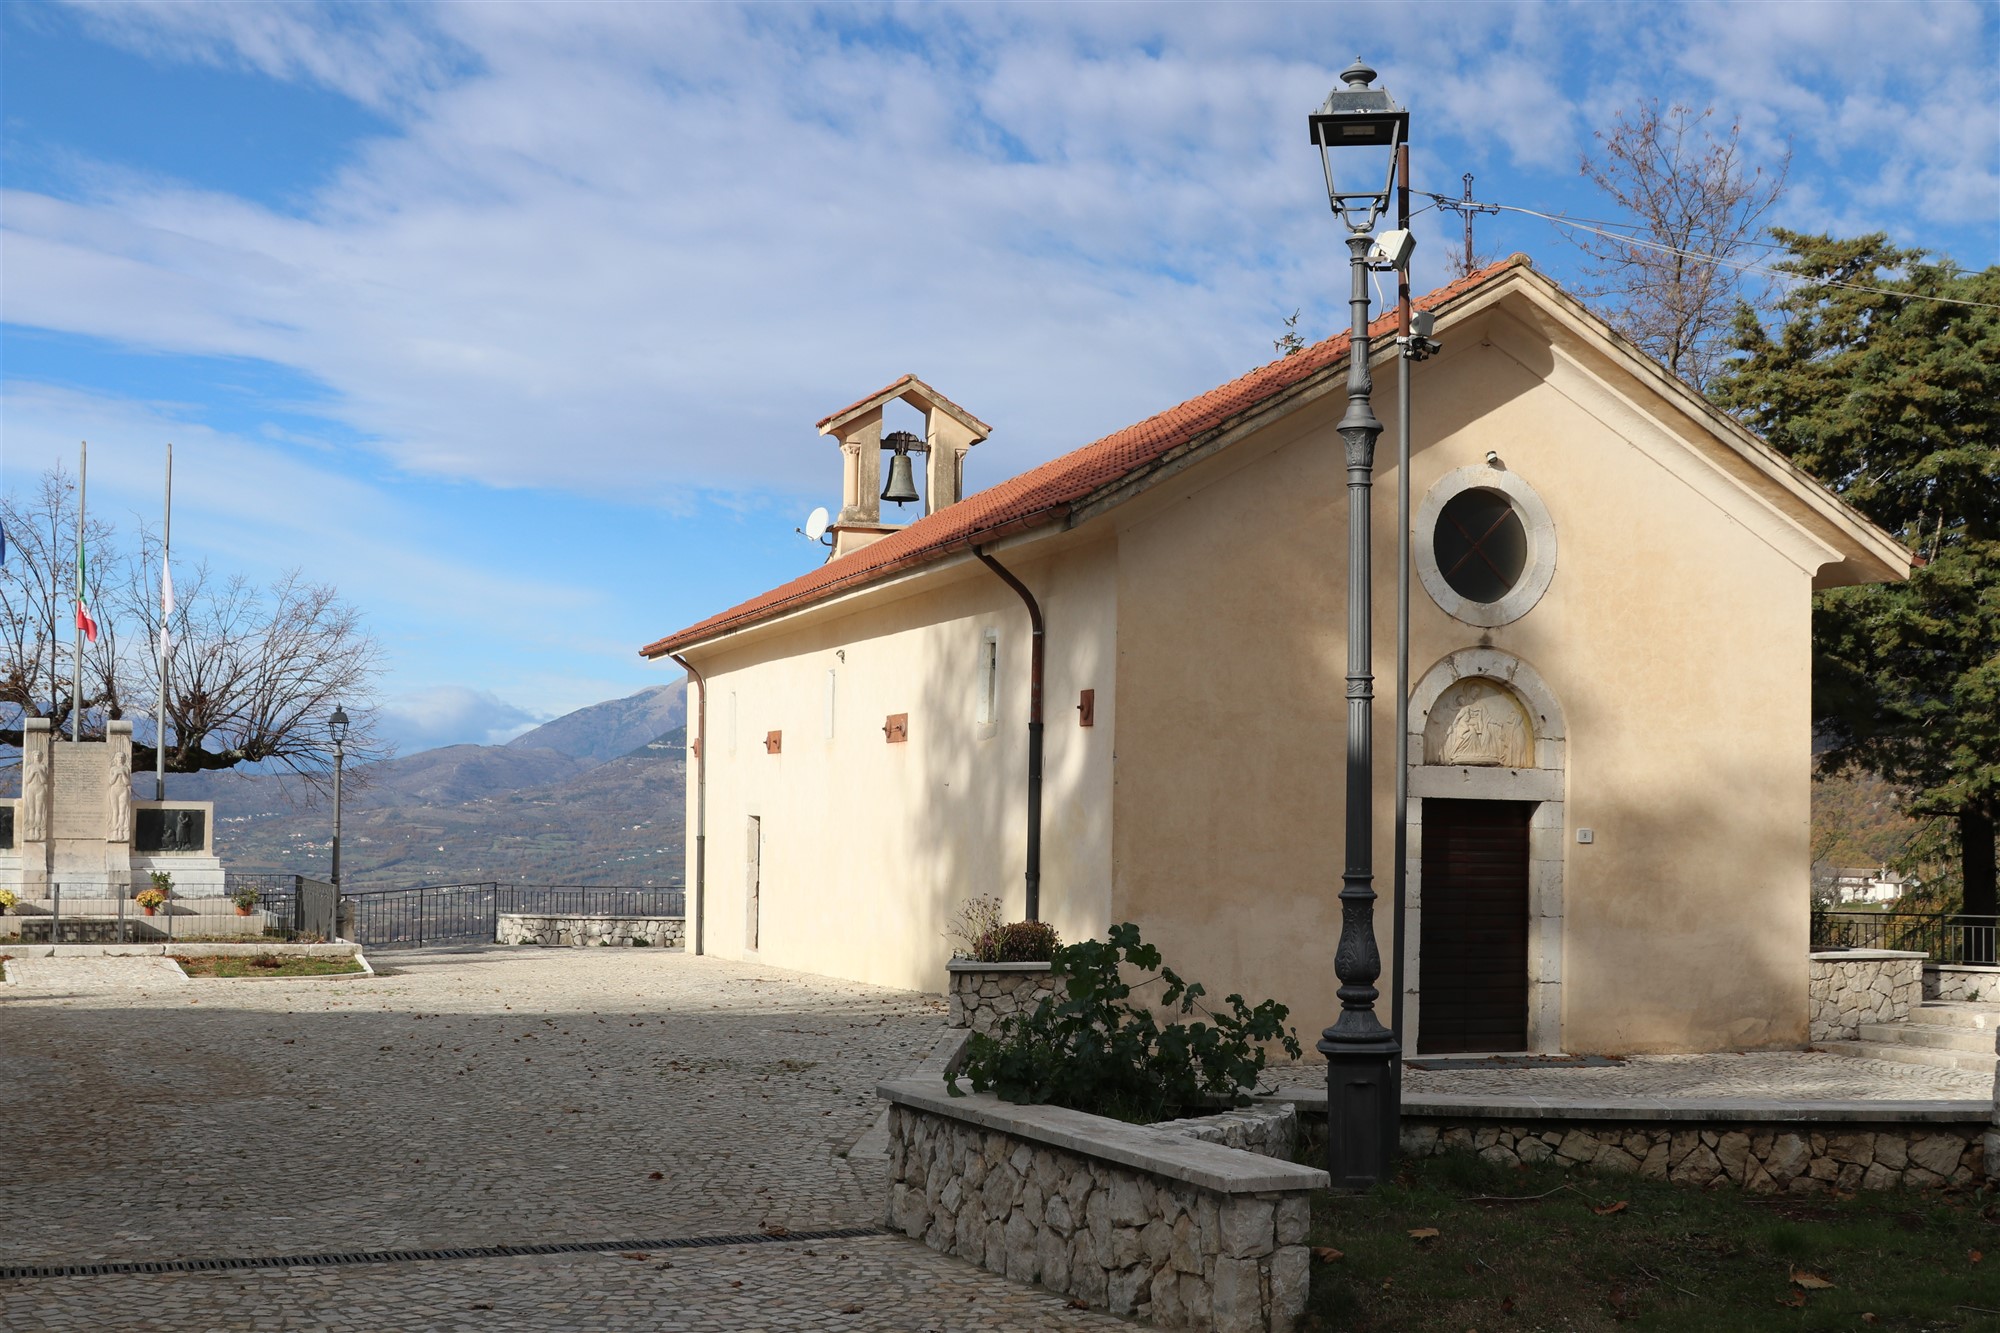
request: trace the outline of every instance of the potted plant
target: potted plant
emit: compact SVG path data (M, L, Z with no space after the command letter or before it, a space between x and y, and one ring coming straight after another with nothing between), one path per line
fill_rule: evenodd
M237 915L242 916L249 916L256 907L259 900L259 893L253 888L245 888L232 895Z
M146 916L154 916L158 908L166 902L169 896L167 891L157 887L152 887L141 891L135 895L135 900L141 907Z
M0 915L4 915L6 911L14 906L17 900L16 894L12 890L0 889Z

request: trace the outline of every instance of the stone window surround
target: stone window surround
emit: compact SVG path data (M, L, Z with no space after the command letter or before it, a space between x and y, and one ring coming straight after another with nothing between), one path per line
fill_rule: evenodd
M1546 505L1528 484L1506 468L1483 463L1454 470L1438 480L1423 497L1415 519L1411 548L1417 573L1429 595L1449 616L1471 625L1489 628L1511 623L1533 609L1546 591L1555 573L1557 546L1554 527ZM1528 547L1526 568L1512 589L1496 602L1482 603L1466 598L1450 586L1438 564L1432 537L1444 506L1459 495L1476 488L1501 492L1513 505L1525 529Z
M1404 1045L1407 1054L1416 1052L1421 1019L1422 830L1424 798L1536 801L1529 832L1528 1050L1544 1054L1562 1051L1563 870L1565 853L1566 727L1558 700L1538 673L1520 658L1493 648L1465 648L1446 655L1421 676L1411 694L1405 750L1409 771L1406 858L1405 950L1398 982L1406 994ZM1524 706L1534 731L1534 767L1521 769L1425 765L1424 739L1431 708L1453 685L1468 678L1484 678L1509 688Z

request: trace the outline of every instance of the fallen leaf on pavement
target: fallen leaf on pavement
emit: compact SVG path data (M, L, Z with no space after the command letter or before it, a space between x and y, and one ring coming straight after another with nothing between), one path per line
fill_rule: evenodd
M1783 1306L1794 1308L1803 1308L1806 1304L1806 1297L1804 1291L1795 1291L1787 1298L1777 1298L1777 1303Z
M1968 1261L1974 1264L1980 1263L1983 1259L1983 1252L1976 1249L1968 1250Z
M1808 1272L1793 1269L1790 1276L1792 1283L1801 1288L1812 1290L1832 1289L1837 1285L1824 1278Z
M1628 1206L1628 1201L1620 1200L1605 1206L1595 1207L1592 1211L1599 1216L1610 1216L1626 1210Z
M1436 1239L1441 1234L1436 1227L1423 1227L1409 1230L1408 1234L1412 1240L1421 1241Z
M1311 1252L1314 1259L1321 1262L1330 1262L1344 1258L1343 1252L1334 1247L1326 1246L1313 1247Z
M649 1174L648 1179L656 1181L665 1179L663 1172L656 1171Z
M1860 1317L1862 1323L1869 1325L1879 1325L1880 1321L1878 1316L1871 1312L1864 1312Z

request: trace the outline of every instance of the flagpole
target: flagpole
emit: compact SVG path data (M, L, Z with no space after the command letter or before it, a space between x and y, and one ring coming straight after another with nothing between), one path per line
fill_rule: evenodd
M171 613L170 577L171 521L172 445L169 441L166 446L165 501L163 522L161 616L156 648L159 666L158 707L156 713L156 801L164 801L164 756L166 740L166 685L169 650L168 645L168 619Z
M79 507L77 525L76 599L79 611L77 615L74 633L71 727L73 745L80 740L81 692L81 675L83 636L83 619L80 610L84 597L84 555L85 509L87 497L87 441L80 443L79 468Z

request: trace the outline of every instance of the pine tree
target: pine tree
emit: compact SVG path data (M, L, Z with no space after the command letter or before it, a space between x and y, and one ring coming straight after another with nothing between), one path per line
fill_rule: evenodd
M1712 395L1786 455L1916 552L1921 562L1906 583L1834 589L1818 594L1814 615L1814 708L1817 724L1834 745L1822 762L1832 768L1870 768L1913 792L1912 812L1956 822L1964 912L1989 916L1996 911L1996 820L2000 818L2000 266L1969 274L1873 235L1844 240L1774 230L1791 255L1777 267L1798 279L1767 329L1748 309L1740 311L1732 343L1741 357L1713 388ZM1990 958L1993 931L1969 937Z

